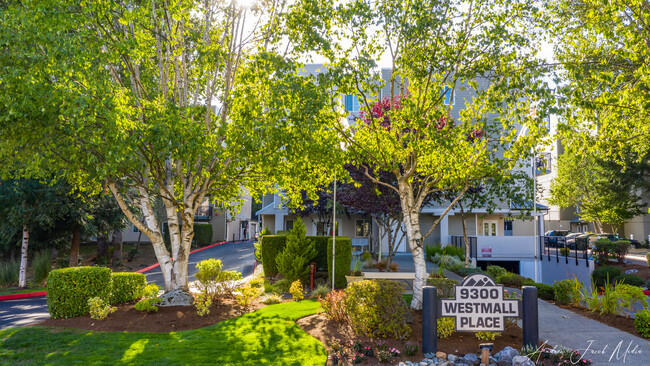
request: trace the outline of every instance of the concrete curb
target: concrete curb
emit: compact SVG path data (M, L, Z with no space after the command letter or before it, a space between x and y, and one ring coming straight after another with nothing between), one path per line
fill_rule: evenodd
M15 300L37 297L46 296L48 292L44 291L39 292L33 292L16 294L6 295L0 295L0 301ZM218 246L227 243L227 241L220 242L210 245L191 251L190 254L198 252ZM153 269L159 267L159 263L155 264L147 267L133 272L135 273L143 273Z

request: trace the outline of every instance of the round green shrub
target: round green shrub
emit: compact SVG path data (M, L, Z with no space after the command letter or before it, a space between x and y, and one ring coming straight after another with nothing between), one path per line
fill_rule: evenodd
M605 285L607 282L614 283L614 278L620 275L621 271L619 267L611 266L603 266L594 270L592 274L592 279L595 285L598 287L606 286Z
M351 239L347 237L336 237L335 280L335 288L344 288L347 284L345 276L351 271L352 249ZM328 280L331 280L332 276L332 238L329 238L327 247L328 263Z
M505 272L507 273L500 275L496 278L496 282L500 284L502 284L507 287L513 287L520 288L524 283L526 279L526 278L517 274L509 272Z
M638 312L635 314L635 318L634 322L635 328L640 335L645 338L650 338L650 312L646 310L647 311Z
M121 272L111 273L112 284L111 289L110 304L116 304L136 300L140 298L142 291L146 285L146 277L143 273Z
M547 284L541 283L534 283L533 286L537 287L538 294L538 298L540 298L544 300L553 300L554 298L554 291L552 286Z
M554 294L554 298L558 303L565 304L578 304L582 298L582 291L583 287L581 282L574 278L570 279L559 281L554 282L553 286Z
M410 310L402 295L404 288L403 284L393 281L382 280L376 281L364 280L350 283L345 290L345 308L350 323L357 334L370 337L404 339L410 337L411 329L407 323L410 315Z
M100 267L85 267L73 267L54 270L49 273L47 281L47 302L49 313L52 318L69 318L83 315L89 312L88 300L94 297L109 298L111 290L111 269Z
M500 266L494 265L488 265L486 269L486 273L491 277L496 280L497 277L506 273L508 273L506 269Z
M639 287L644 285L644 282L642 278L638 276L630 274L626 274L624 273L617 276L613 279L612 283L621 284L623 283L629 285L635 286L639 286Z

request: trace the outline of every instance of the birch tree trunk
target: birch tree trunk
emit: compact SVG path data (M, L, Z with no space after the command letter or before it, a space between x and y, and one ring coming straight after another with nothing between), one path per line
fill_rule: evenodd
M419 218L420 208L415 201L412 188L407 182L399 180L398 185L400 192L400 200L404 217L404 224L408 243L413 257L415 270L415 278L413 284L413 298L411 304L411 309L420 310L422 307L422 293L425 283L427 275L426 262L422 244L423 240L420 228Z
M26 279L26 273L28 258L29 229L25 226L23 226L23 230L21 252L21 261L19 275L19 288L27 288Z

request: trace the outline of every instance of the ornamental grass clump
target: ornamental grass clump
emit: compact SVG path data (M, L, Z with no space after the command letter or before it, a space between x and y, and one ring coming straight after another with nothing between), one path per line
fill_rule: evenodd
M406 322L411 312L402 296L404 289L403 285L394 281L379 280L373 281L364 280L351 283L345 290L345 308L350 323L357 334L370 337L405 339L411 334L411 329Z

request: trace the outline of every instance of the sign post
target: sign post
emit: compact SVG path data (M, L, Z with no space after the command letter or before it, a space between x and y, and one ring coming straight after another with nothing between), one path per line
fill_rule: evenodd
M538 324L537 289L531 286L524 286L522 301L504 298L504 286L496 284L492 278L484 274L473 274L465 278L460 285L455 285L454 298L437 300L436 287L425 286L423 290L423 352L428 353L435 353L437 349L437 318L444 317L455 317L455 330L461 332L475 332L482 331L501 332L505 330L506 318L523 318L523 345L537 347L539 337Z

